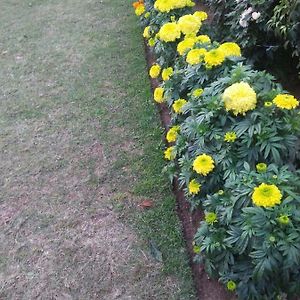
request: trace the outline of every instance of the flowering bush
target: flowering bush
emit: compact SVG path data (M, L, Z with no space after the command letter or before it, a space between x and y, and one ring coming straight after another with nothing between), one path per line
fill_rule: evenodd
M214 16L214 26L216 29L215 33L219 38L234 39L247 51L249 55L257 61L264 55L268 55L269 61L276 55L280 60L284 51L289 55L295 57L299 63L298 68L300 68L300 42L299 38L300 34L300 2L295 0L287 1L264 0L260 1L248 0L244 1L240 0L231 0L227 1L217 0L206 0L207 4L212 8Z
M208 26L201 27L207 16L205 12L191 12L192 1L158 0L154 1L144 0L145 11L139 16L144 28L143 35L151 45L157 59L149 71L150 77L160 79L160 85L154 90L154 100L159 103L165 103L170 107L171 124L165 136L169 144L164 153L171 176L178 176L180 184L193 208L204 210L205 216L195 237L195 251L198 261L204 264L208 273L222 282L229 290L237 293L240 299L274 299L284 293L291 295L299 294L300 266L300 195L300 174L297 170L300 123L298 105L298 100L283 89L269 73L262 71L257 71L247 64L242 56L240 46L233 42L220 43L212 39ZM251 17L259 19L258 12ZM243 21L247 21L245 14Z

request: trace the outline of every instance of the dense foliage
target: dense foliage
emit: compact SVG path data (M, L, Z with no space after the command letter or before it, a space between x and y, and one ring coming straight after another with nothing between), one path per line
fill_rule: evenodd
M157 62L151 67L149 73L151 78L160 78L161 85L154 90L154 100L158 103L165 103L169 106L172 119L172 123L165 136L170 146L165 150L165 157L169 162L167 169L170 177L177 176L184 191L193 208L204 210L205 216L195 237L195 253L198 261L204 264L209 275L219 279L229 290L237 293L239 299L275 299L284 295L292 296L300 293L300 173L297 169L300 124L298 107L299 101L282 88L268 72L254 70L242 56L240 47L237 43L212 41L211 28L203 25L208 15L204 12L192 12L192 2L185 0L135 1L134 6L144 28L143 35L157 58Z
M231 0L227 1L219 0L206 0L206 2L212 9L212 13L214 16L214 22L215 33L218 38L233 39L239 43L251 56L254 60L258 61L263 56L267 56L270 61L275 57L279 58L287 54L293 56L298 63L298 68L300 71L300 0Z

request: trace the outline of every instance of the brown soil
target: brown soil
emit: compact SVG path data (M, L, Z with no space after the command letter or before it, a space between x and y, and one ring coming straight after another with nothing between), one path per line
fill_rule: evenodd
M190 205L185 198L182 189L180 189L177 178L173 182L173 190L177 203L177 213L182 224L182 230L185 239L190 261L190 265L193 273L194 281L198 299L205 300L223 300L236 299L233 295L228 293L218 281L209 278L204 269L204 266L194 262L193 242L194 236L199 226L199 224L203 217L203 212L199 210L191 212ZM162 125L166 130L170 127L171 119L168 107L165 103L157 105L160 115ZM155 58L153 53L144 41L146 57L148 68L150 68L155 61ZM159 84L159 80L150 78L151 87L153 91Z

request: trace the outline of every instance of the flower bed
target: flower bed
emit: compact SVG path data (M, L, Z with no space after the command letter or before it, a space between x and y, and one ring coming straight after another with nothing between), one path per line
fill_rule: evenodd
M169 144L164 154L169 163L166 171L170 177L177 177L187 199L193 208L203 210L206 214L195 236L194 250L198 261L204 264L207 272L212 277L217 278L231 291L235 291L240 299L274 299L284 294L291 296L300 293L300 217L299 174L297 167L300 123L297 99L283 89L268 72L254 70L242 56L239 45L232 42L219 43L211 40L209 26L202 26L208 15L204 12L192 12L193 1L187 0L146 0L133 3L144 29L143 34L157 59L149 71L150 76L160 80L160 86L154 90L154 101L168 105L171 115L171 125L165 136Z

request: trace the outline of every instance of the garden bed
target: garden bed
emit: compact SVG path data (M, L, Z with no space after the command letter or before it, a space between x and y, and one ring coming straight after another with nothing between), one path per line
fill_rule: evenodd
M239 299L291 299L300 292L298 284L300 277L300 234L297 229L300 221L299 174L297 170L300 125L298 115L299 101L285 90L272 75L264 71L257 71L242 55L240 46L231 40L219 42L211 38L211 25L203 25L208 16L204 11L192 12L193 1L157 1L146 0L145 4L141 1L134 3L135 10L144 28L143 35L151 49L147 48L149 69L155 100L159 104L168 146L164 154L169 163L165 170L172 180L178 203L178 213L182 221L190 255L200 266L192 266L196 280L199 299L224 299L233 297L220 288L219 282L224 284L229 291L236 293ZM207 274L218 281L208 279L201 266L206 269Z

